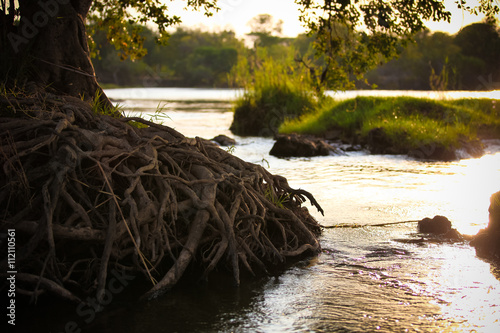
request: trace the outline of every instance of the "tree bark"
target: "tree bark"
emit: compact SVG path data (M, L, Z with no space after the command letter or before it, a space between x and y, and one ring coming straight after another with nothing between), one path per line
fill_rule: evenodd
M18 25L12 23L8 15L2 21L3 38L2 43L2 49L8 53L6 58L11 60L7 71L10 75L14 74L19 85L19 78L22 78L21 82L33 82L37 88L48 89L58 94L69 95L87 100L95 97L97 91L102 92L97 80L90 56L85 27L85 21L92 2L91 0L43 0L39 1L27 0L19 0L19 7L20 20ZM106 97L102 93L104 102L109 103Z

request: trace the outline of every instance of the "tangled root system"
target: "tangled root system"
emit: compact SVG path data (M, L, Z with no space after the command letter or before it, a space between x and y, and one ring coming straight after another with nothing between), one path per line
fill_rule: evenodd
M222 269L230 273L237 284L240 280L240 270L266 272L271 268L290 259L318 252L320 248L317 238L321 227L301 204L307 199L322 212L321 207L307 191L291 189L285 178L268 172L261 166L245 162L206 140L186 137L170 128L138 118L114 117L95 114L89 104L73 97L62 97L39 93L31 96L6 94L0 98L0 233L14 228L16 235L16 261L18 292L35 297L46 291L79 303L84 295L93 294L102 299L112 269L145 275L153 284L144 297L152 297L174 286L181 278L189 265L196 265L202 279L215 269ZM1 272L7 272L7 257L0 262Z

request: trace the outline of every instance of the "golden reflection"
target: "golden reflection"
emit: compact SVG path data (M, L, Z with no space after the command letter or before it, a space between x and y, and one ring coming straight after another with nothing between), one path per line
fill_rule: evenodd
M423 172L428 173L424 183L420 185L420 191L415 191L413 200L427 202L428 206L420 212L431 217L435 215L443 215L449 218L455 228L462 234L474 235L481 229L486 227L488 223L488 208L491 195L500 190L500 152L487 155L477 159L468 159L450 163L433 163L425 166Z
M464 234L476 234L482 228L486 227L488 222L488 208L490 201L490 196L494 193L500 190L500 152L493 155L485 155L478 159L473 159L463 160L454 165L449 169L456 175L453 183L446 192L450 197L452 207L460 214L460 219L455 222L455 227Z
M443 301L436 304L440 306L444 316L459 321L466 320L471 327L478 328L482 331L487 332L499 327L500 318L500 314L498 310L498 298L500 294L498 283L495 278L490 272L490 264L475 257L473 249L463 249L454 248L454 251L444 251L440 254L445 260L439 272L439 287L441 291L434 291L435 295L442 293L441 298Z

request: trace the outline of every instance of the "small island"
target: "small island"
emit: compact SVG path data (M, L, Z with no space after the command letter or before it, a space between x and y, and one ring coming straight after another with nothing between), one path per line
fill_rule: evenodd
M295 133L313 135L348 147L361 146L373 154L400 154L424 160L452 161L465 157L481 157L484 153L482 139L500 139L500 103L493 99L434 100L410 97L357 97L344 101L328 100L319 110L293 119L286 120L279 128L279 132L284 134Z

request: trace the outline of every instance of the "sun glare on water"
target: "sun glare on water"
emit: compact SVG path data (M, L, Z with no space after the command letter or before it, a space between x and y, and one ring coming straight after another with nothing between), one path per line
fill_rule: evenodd
M480 229L485 227L488 222L488 214L489 200L491 195L500 190L500 152L492 155L485 155L478 159L472 159L462 160L456 164L450 165L450 172L455 175L449 179L446 177L443 195L450 199L450 208L455 211L456 220L454 222L456 228L461 232L467 234L475 234Z

